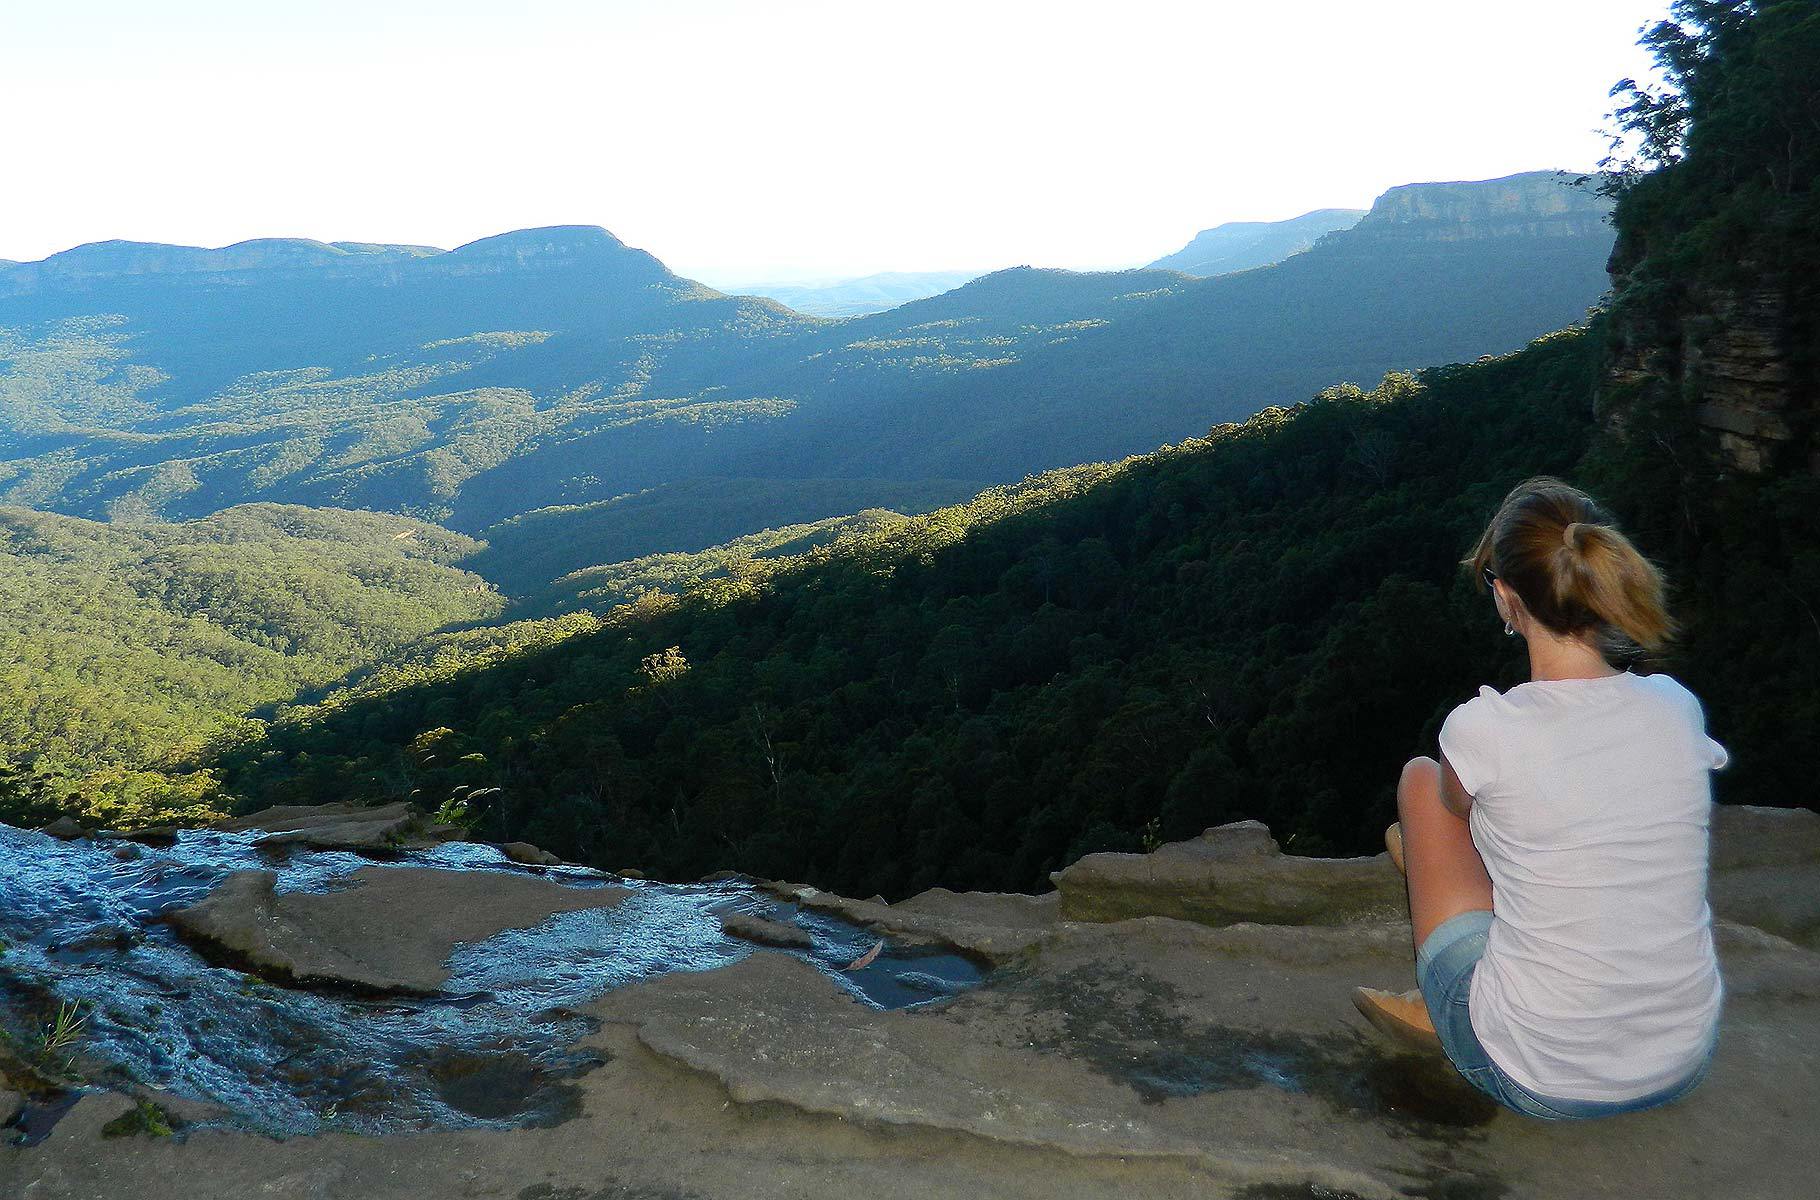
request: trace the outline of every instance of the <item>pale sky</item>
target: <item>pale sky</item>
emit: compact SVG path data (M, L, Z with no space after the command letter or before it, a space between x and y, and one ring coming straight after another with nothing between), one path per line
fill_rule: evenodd
M1229 220L1283 219L1317 207L1361 207L1397 183L1492 177L1535 168L1589 169L1605 151L1599 127L1615 80L1647 71L1636 32L1665 13L1667 0L1309 0L1281 5L1200 0L344 0L0 0L0 94L6 175L0 182L0 258L30 260L84 242L116 238L215 246L261 235L454 245L513 228L599 223L684 274L720 283L1029 264L1083 268L1135 265L1179 248L1196 230Z

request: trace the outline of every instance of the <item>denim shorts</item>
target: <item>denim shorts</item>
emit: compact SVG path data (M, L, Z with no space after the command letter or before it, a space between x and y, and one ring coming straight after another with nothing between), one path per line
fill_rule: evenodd
M1470 910L1456 915L1434 929L1417 953L1417 975L1424 1000L1447 1057L1467 1081L1511 1111L1546 1120L1578 1120L1638 1111L1669 1103L1692 1091L1708 1074L1713 1058L1711 1046L1697 1068L1685 1079L1651 1094L1624 1101L1597 1101L1553 1098L1534 1093L1509 1077L1485 1052L1469 1019L1469 988L1477 965L1484 952L1494 914L1487 910Z

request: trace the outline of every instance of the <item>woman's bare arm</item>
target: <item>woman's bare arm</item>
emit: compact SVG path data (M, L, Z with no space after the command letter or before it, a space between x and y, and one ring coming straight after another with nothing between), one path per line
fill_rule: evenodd
M1456 772L1443 753L1440 757L1441 770L1440 789L1440 797L1444 806L1462 820L1468 819L1473 798L1465 790Z

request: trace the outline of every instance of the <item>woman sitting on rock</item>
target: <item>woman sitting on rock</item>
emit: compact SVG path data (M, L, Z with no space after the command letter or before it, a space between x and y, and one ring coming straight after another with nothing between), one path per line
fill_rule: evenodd
M1667 674L1638 675L1609 664L1639 649L1657 649L1672 633L1660 576L1589 497L1560 481L1536 478L1517 487L1501 504L1468 562L1490 590L1507 634L1526 640L1531 679L1502 694L1488 687L1450 713L1439 734L1441 761L1415 758L1403 770L1398 792L1399 822L1386 833L1392 857L1407 876L1420 991L1399 995L1359 988L1354 1001L1372 1024L1405 1040L1436 1040L1463 1077L1511 1110L1546 1119L1586 1118L1644 1109L1679 1099L1705 1077L1713 1052L1722 997L1707 900L1710 771L1726 764L1725 749L1707 736L1700 701Z

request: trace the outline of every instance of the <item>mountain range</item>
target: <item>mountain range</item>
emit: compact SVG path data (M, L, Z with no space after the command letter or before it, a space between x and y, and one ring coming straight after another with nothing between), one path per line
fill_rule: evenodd
M1035 470L1140 452L1346 379L1370 384L1389 369L1503 353L1580 316L1600 296L1611 239L1603 198L1542 173L1495 181L1393 189L1360 222L1273 266L1208 280L1156 270L1096 273L1014 268L885 312L836 322L805 316L769 299L729 296L683 278L595 226L524 230L449 250L265 240L213 251L107 242L0 270L0 501L93 518L184 520L252 501L396 511L476 534L537 508L601 505L638 493L656 510L668 488L720 479L750 480L738 515L719 525L651 512L649 537L592 559L709 545L758 528L901 503L910 492L940 504Z
M1269 265L1308 249L1324 235L1354 226L1367 209L1320 209L1286 220L1271 222L1229 222L1199 232L1184 248L1147 264L1152 269L1174 270L1198 277L1208 277Z

